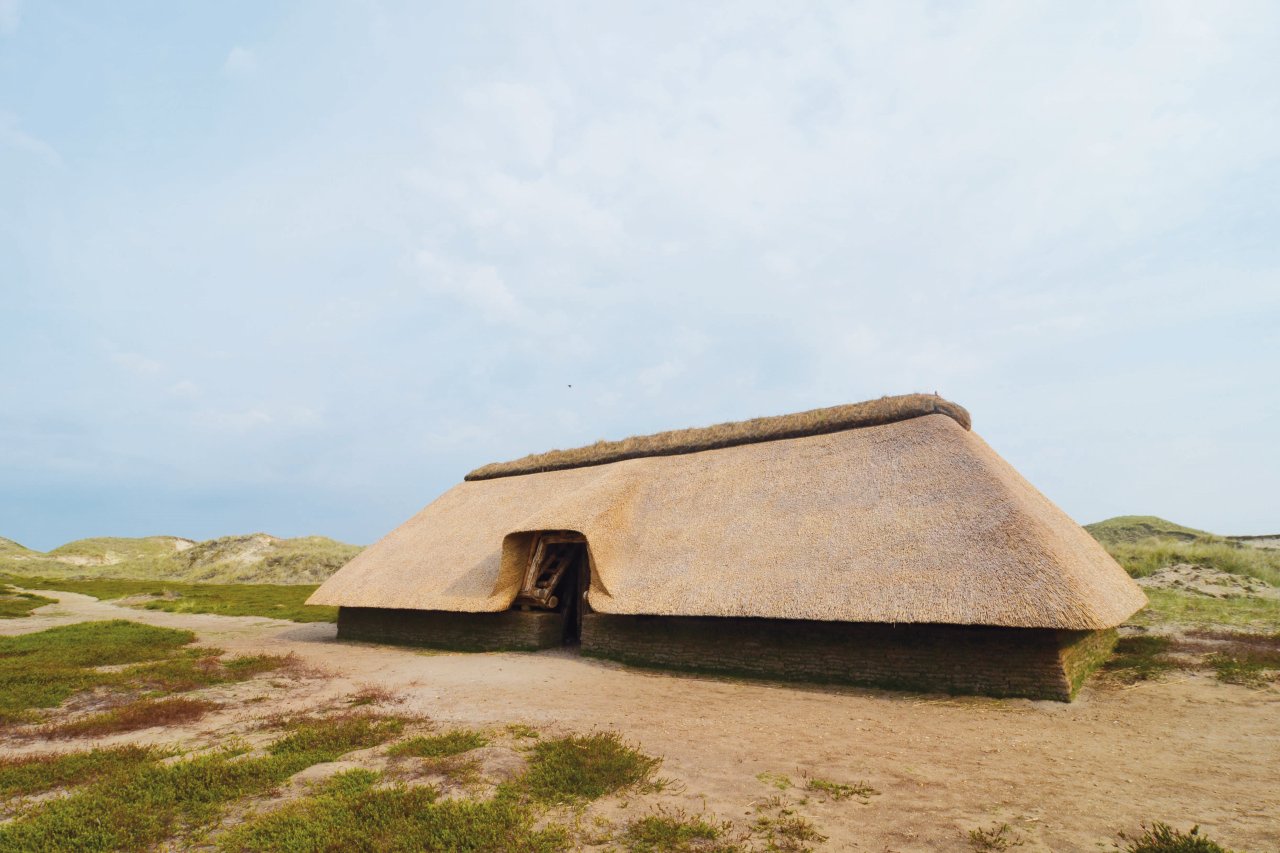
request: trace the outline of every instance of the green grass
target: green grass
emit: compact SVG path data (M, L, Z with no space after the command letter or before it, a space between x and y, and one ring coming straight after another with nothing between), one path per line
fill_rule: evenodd
M55 603L55 600L32 593L19 592L3 584L0 584L0 618L18 618L30 615L33 610L44 605Z
M1195 826L1189 831L1184 833L1160 822L1154 822L1150 828L1144 827L1142 834L1134 838L1129 838L1122 833L1121 837L1127 842L1124 848L1125 853L1233 853L1230 850L1199 834L1199 827Z
M1157 678L1165 673L1179 668L1178 662L1168 656L1173 644L1169 638L1157 636L1141 635L1124 637L1117 642L1113 655L1104 665L1105 670L1113 673L1123 681L1130 683Z
M257 656L219 660L219 650L187 647L196 640L193 632L156 627L123 620L116 621L79 623L11 637L0 637L0 724L30 721L33 710L56 707L76 692L101 687L135 691L181 692L215 684L241 681L284 664L285 657ZM133 664L112 672L99 672L97 667Z
M661 759L647 756L626 744L617 733L605 732L582 736L573 736L541 741L535 745L524 781L524 787L535 800L546 803L555 803L591 800L649 780Z
M315 795L248 822L220 839L221 849L229 851L287 851L298 853L329 851L386 851L393 853L424 851L550 853L568 848L567 834L557 827L536 829L534 813L512 796L500 796L484 801L457 800L439 801L436 789L429 787L374 788L378 776L362 769L340 774L323 785Z
M137 605L145 609L182 613L209 613L232 616L262 616L301 622L334 622L337 617L337 607L305 606L305 601L315 589L316 585L244 584L200 584L152 580L108 579L73 579L0 575L0 582L7 582L29 589L43 589L80 593L104 600L151 595L164 597Z
M116 681L117 675L92 672L93 667L134 663L165 657L196 638L191 632L160 628L124 621L111 621L63 626L36 633L0 638L0 722L14 722L26 718L31 709L55 707L75 692Z
M1280 671L1280 650L1261 648L1239 643L1223 651L1210 656L1207 662L1221 681L1255 687L1265 686L1275 680Z
M1138 625L1155 625L1167 623L1234 626L1275 631L1280 629L1280 600L1246 597L1237 597L1220 599L1161 589L1146 589L1146 593L1150 603L1149 607L1132 617L1131 622Z
M0 757L0 801L21 795L39 794L54 789L84 784L134 771L144 764L152 764L166 756L165 752L134 745L64 754L51 754L17 757Z
M464 729L450 731L440 735L416 737L394 745L387 753L393 756L409 756L427 758L436 758L456 755L486 746L490 742L488 737L481 733Z
M266 756L248 757L227 751L167 764L144 763L126 772L114 774L76 790L64 798L48 801L21 813L14 821L0 826L0 850L73 850L81 851L142 850L216 822L227 804L245 797L263 794L306 767L335 760L347 752L380 744L400 733L402 721L369 717L344 717L336 719L301 720L290 725L288 733L269 745Z
M741 846L719 842L728 825L710 823L700 817L689 817L681 812L670 814L661 811L657 813L629 822L622 835L623 849L630 853L729 853L742 850Z

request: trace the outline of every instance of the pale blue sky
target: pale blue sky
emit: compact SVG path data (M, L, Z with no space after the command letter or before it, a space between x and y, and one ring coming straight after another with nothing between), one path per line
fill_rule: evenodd
M924 4L656 3L118 3L0 0L0 534L43 549L80 536L168 533L198 538L254 530L372 542L481 463L592 440L934 389L971 408L976 431L1081 523L1121 513L1151 513L1227 533L1280 532L1280 5L1273 3Z

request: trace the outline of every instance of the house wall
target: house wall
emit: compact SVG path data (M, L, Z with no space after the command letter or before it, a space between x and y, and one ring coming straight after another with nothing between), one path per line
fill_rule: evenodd
M628 616L585 613L582 624L581 653L640 666L805 682L852 684L925 691L1069 700L1088 673L1107 657L1115 640L1115 631L1085 632L970 626L850 623L739 618ZM462 651L532 650L559 646L563 635L563 614L552 612L465 613L340 607L338 638L404 644Z
M926 691L1069 700L1074 692L1063 661L1064 640L1075 650L1073 676L1082 681L1098 652L1099 642L1090 640L1095 632L1062 632L1053 630L937 625L901 625L731 618L616 616L595 613L583 616L582 653L637 665L808 682L842 683Z
M1073 696L1091 673L1104 663L1111 656L1118 638L1117 632L1114 628L1108 630L1090 631L1060 632L1064 668Z
M460 651L528 651L559 646L562 642L564 619L563 613L551 611L504 611L488 613L471 613L401 609L340 607L338 621L338 638L342 639L401 644Z

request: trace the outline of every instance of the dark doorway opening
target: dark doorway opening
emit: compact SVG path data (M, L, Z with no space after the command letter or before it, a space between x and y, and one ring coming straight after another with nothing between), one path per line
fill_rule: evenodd
M581 534L570 531L547 531L535 534L521 590L515 602L516 607L558 611L563 617L562 641L564 645L576 645L580 642L582 618L586 592L589 586L589 557L585 539Z

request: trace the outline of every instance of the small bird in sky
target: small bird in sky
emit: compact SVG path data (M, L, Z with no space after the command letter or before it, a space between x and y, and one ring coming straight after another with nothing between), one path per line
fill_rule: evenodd
M573 387L572 384L569 384L567 387L571 389Z

